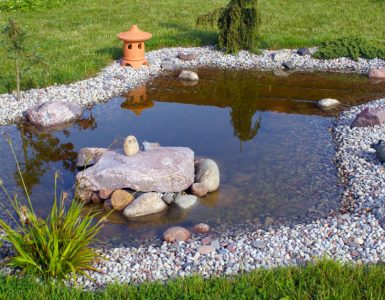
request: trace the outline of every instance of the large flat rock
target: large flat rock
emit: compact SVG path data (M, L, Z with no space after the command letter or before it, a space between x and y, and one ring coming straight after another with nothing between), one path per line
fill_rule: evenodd
M95 165L77 174L77 180L78 188L82 191L98 191L103 188L114 190L118 189L127 188L143 192L179 192L185 190L194 183L194 153L191 149L182 147L159 147L130 156L126 156L121 150L114 151L110 150L104 153Z

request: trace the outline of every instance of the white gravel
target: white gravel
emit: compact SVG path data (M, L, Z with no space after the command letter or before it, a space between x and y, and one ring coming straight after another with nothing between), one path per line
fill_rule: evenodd
M194 235L192 239L186 243L167 244L165 242L159 246L147 246L101 250L108 259L96 265L104 274L92 273L95 283L84 277L79 277L77 282L87 288L96 288L112 282L129 283L138 283L150 280L165 280L179 276L187 276L198 273L206 277L224 274L233 274L262 267L300 265L321 257L328 257L336 260L360 263L370 263L385 262L385 231L382 223L385 218L385 174L384 167L376 158L370 144L384 137L384 126L350 129L350 124L357 113L365 106L381 106L385 108L385 99L381 99L369 104L352 108L341 115L334 126L333 135L336 146L336 162L341 178L347 185L341 206L341 213L306 224L300 224L292 227L280 226L266 230L251 227L243 232L229 232L218 235L212 235L212 244L216 251L207 255L200 255L197 250L202 244L201 239L212 234ZM45 89L33 90L23 93L24 100L20 103L15 102L13 95L0 95L0 124L8 123L21 116L23 111L31 105L40 101L47 101L51 99L77 102L84 106L110 98L144 82L161 71L161 63L166 60L183 69L207 66L226 68L246 68L267 69L282 68L282 62L272 61L271 54L275 51L266 51L260 56L241 51L238 56L224 55L207 46L203 48L176 48L153 51L147 54L151 66L136 71L129 68L121 68L116 62L106 68L96 77L66 86L55 86ZM289 52L287 57L295 62L297 69L367 73L371 67L385 67L385 62L379 59L354 61L345 58L323 61L297 55L294 50L283 50ZM183 62L176 58L179 52L194 52L198 56L195 61Z

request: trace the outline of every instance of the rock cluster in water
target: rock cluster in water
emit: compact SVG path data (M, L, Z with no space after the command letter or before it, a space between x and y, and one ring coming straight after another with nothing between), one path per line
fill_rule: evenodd
M129 219L140 217L165 211L169 205L176 205L182 209L188 209L197 203L200 197L205 197L207 193L216 191L220 184L220 175L218 166L212 159L194 160L194 153L191 149L183 147L162 147L156 143L144 143L144 151L140 151L135 137L129 135L124 144L124 149L111 150L100 148L84 148L80 150L78 158L78 166L94 165L81 171L77 175L77 197L87 203L92 202L98 204L103 203L103 207L108 211L112 209L120 211Z

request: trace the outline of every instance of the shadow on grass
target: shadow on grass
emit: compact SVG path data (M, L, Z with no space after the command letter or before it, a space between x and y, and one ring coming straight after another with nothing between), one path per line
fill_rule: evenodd
M106 48L101 48L95 51L96 54L104 56L105 54L114 60L117 60L121 58L122 56L122 47L104 47Z

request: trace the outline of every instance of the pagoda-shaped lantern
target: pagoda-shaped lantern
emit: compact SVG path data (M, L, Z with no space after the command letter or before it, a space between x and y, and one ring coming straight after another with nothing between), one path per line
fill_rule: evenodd
M152 37L151 33L140 31L136 25L133 25L128 32L122 32L117 35L118 38L123 41L124 45L123 46L123 58L121 62L121 66L129 65L134 68L140 68L141 65L148 65L148 61L145 58L145 48L144 41L148 40Z

